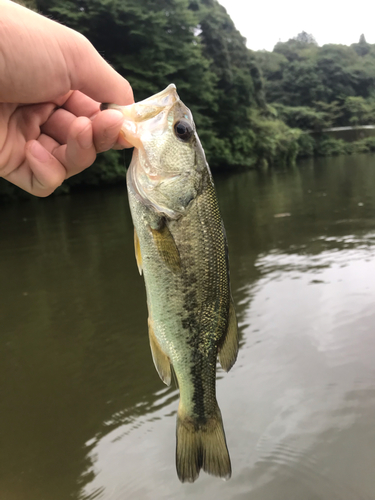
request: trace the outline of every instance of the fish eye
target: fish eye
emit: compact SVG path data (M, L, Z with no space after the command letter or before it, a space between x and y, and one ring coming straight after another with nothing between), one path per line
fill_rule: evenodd
M193 133L193 129L192 127L187 121L183 120L180 120L175 123L174 128L175 133L177 137L186 142L190 139Z

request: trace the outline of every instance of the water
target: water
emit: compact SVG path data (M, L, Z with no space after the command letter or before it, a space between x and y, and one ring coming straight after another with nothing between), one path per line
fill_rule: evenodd
M240 325L241 347L238 361L229 374L218 371L218 400L222 410L233 469L232 480L225 482L202 473L196 484L180 484L176 476L174 460L177 387L165 388L154 369L147 339L145 293L134 260L132 226L124 189L113 190L38 201L0 208L0 498L6 500L87 500L160 499L345 500L374 499L375 484L375 156L356 156L305 162L298 169L279 172L245 172L215 179L229 241L232 285Z

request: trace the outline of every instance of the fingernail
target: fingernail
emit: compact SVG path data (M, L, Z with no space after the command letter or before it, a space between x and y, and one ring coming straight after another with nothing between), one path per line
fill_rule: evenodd
M37 141L33 141L31 145L30 145L28 149L31 154L39 161L43 163L44 163L48 162L51 158L51 154Z
M93 145L92 130L91 124L90 124L86 126L84 130L79 133L77 137L77 140L80 146L84 149L88 149Z

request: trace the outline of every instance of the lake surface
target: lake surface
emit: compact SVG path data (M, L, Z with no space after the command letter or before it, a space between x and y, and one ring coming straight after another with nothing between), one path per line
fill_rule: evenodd
M5 500L231 499L236 500L374 500L375 488L375 155L305 161L298 168L281 171L235 173L229 177L218 176L215 182L229 240L232 288L240 325L241 347L237 362L228 374L218 369L218 400L222 411L233 470L232 480L226 482L203 473L195 484L180 484L175 473L175 422L178 397L176 386L165 388L154 369L148 341L144 285L136 266L133 250L133 233L125 189L107 190L0 207L0 499Z

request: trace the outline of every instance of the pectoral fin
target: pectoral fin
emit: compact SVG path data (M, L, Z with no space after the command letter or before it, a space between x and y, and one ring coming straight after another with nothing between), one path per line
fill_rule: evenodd
M223 337L221 346L219 348L219 360L222 367L225 371L229 371L235 362L237 358L239 343L237 326L237 322L235 310L232 297L231 299L229 310L228 325L226 333Z
M134 227L134 239L135 255L138 268L140 275L142 275L142 257L140 247L139 239L136 231Z
M181 261L179 252L173 237L167 225L163 223L163 226L159 229L155 229L151 228L152 235L157 248L159 254L162 259L169 269L174 273L179 273L181 270Z
M164 383L169 387L171 383L171 370L169 358L166 355L162 350L158 341L155 335L152 324L152 320L148 317L149 337L152 355L155 367L160 377Z

